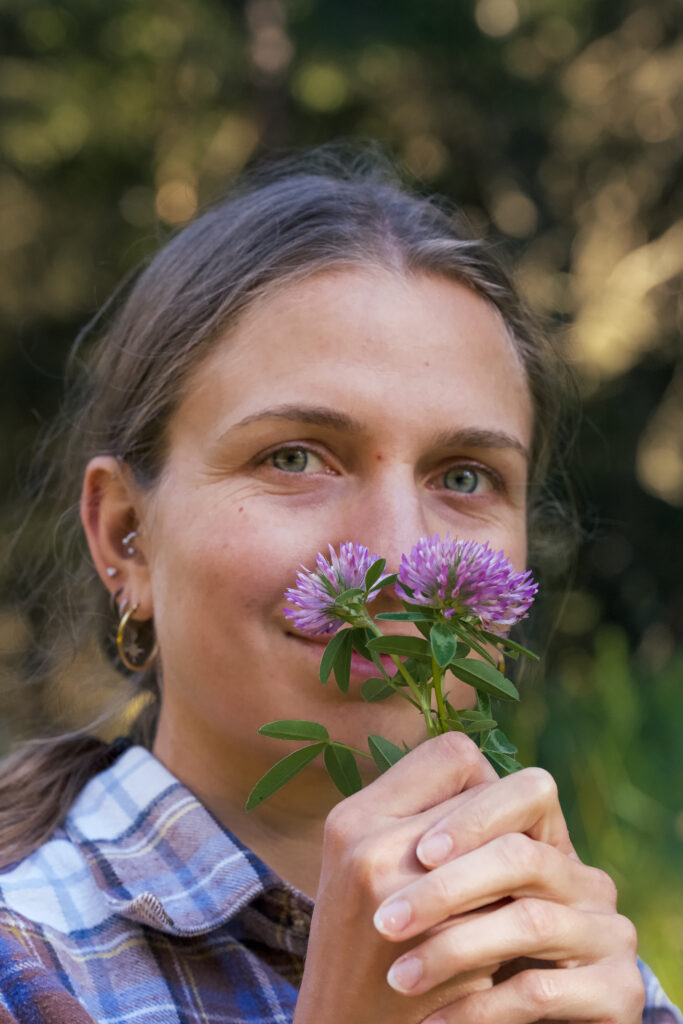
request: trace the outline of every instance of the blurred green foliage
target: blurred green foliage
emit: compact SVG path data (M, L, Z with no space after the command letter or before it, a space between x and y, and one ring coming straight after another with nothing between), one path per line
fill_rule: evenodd
M74 335L126 272L204 204L217 197L246 163L272 147L316 143L341 136L378 138L414 177L460 202L475 227L505 241L528 302L562 328L560 340L580 376L587 414L578 441L577 487L586 522L586 542L568 595L551 599L546 618L557 625L543 682L530 683L522 715L508 727L521 738L524 759L546 765L556 777L581 852L616 875L626 911L639 922L645 952L680 1003L683 909L676 887L683 831L680 769L683 611L680 510L683 505L683 361L680 342L683 235L680 164L683 63L679 0L635 0L605 4L595 0L254 0L122 0L110 6L87 0L5 0L0 9L0 213L0 317L0 427L6 440L0 451L1 522L6 531L23 518L22 498L14 488L40 424L50 417L59 399L64 358ZM112 680L76 691L72 679L89 676L88 660L71 667L56 696L46 688L28 705L10 678L4 690L0 743L55 722L83 724L112 693ZM7 604L0 614L0 647L9 652L21 648L22 626Z

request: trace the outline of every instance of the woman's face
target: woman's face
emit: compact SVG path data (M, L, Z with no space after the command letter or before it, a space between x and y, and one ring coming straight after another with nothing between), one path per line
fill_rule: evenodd
M423 533L473 538L503 550L519 570L524 566L527 462L532 409L523 370L499 315L469 289L445 279L360 269L328 272L287 287L255 305L198 369L172 422L168 462L158 487L144 509L140 535L147 559L164 679L162 729L180 732L192 742L268 766L287 748L257 735L259 725L278 718L314 719L327 725L333 738L364 746L369 731L412 744L424 735L418 714L398 697L373 706L361 702L359 684L371 672L356 666L348 696L317 680L322 646L297 634L283 615L283 590L293 584L299 565L312 566L317 552L345 540L360 541L394 568ZM451 701L472 702L466 686L452 680ZM386 592L371 607L386 611L396 600Z

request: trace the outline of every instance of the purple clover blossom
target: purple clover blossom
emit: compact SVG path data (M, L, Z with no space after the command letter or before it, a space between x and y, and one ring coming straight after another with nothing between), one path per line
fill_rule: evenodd
M486 629L500 634L524 617L532 603L538 588L529 571L517 574L502 551L495 551L474 541L451 539L448 533L443 541L437 534L431 537L423 536L408 556L403 554L395 591L405 601L442 610L447 619L455 614L476 616ZM400 585L410 587L413 592L410 597Z
M347 589L363 587L366 573L379 556L370 554L367 547L350 541L340 544L339 554L328 544L330 555L329 561L319 552L316 557L316 570L310 570L302 566L298 573L296 587L285 590L285 599L296 607L283 609L285 616L301 631L313 636L335 633L343 622L334 606L336 598ZM374 588L366 600L371 601L377 596L378 590ZM384 573L377 582L376 588L388 574Z

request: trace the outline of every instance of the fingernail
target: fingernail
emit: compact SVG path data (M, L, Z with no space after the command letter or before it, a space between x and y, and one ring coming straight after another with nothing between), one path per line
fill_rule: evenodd
M442 833L435 833L424 840L418 845L417 854L420 860L424 863L433 866L440 864L447 859L453 848L453 843L451 838L448 834Z
M422 963L417 957L408 957L410 958L398 961L392 965L387 975L387 980L390 986L397 991L402 992L407 992L413 989L421 979L423 972Z
M398 900L378 909L374 916L374 923L377 930L385 934L393 934L401 932L411 920L412 912L411 904L407 901L403 900Z

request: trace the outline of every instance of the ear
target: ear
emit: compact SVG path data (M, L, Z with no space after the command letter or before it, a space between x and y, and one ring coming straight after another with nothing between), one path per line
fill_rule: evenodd
M138 605L134 618L140 622L153 617L153 602L148 562L145 556L146 538L141 527L141 501L130 471L113 456L97 456L88 463L84 477L80 509L81 519L95 566L100 577L110 593L119 595L119 608L125 600L127 608ZM134 530L135 536L126 540Z

